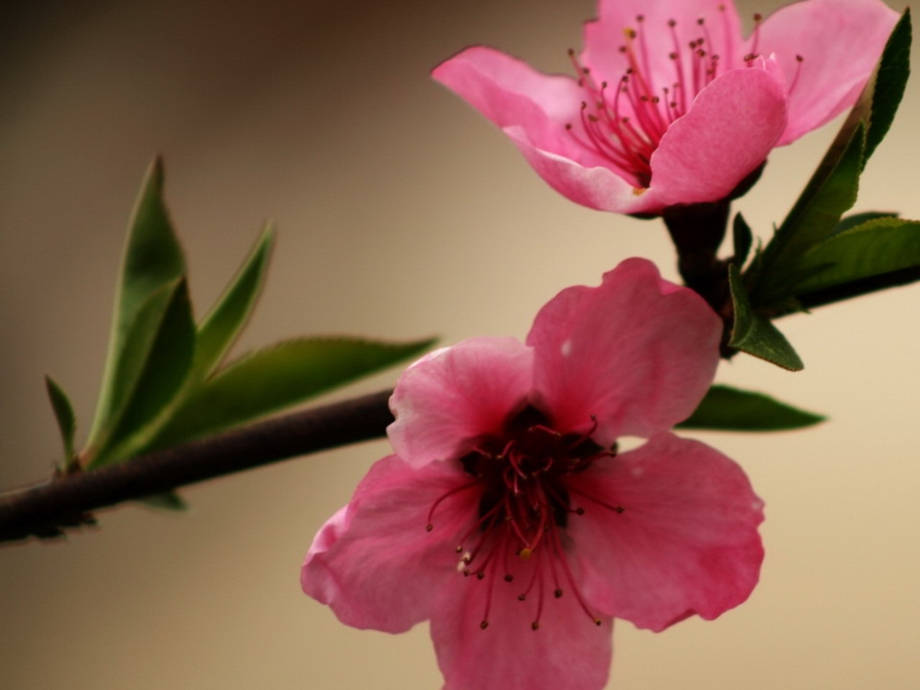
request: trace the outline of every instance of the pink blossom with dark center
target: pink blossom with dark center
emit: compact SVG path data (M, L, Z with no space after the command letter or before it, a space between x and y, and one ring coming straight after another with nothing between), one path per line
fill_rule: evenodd
M609 674L613 617L657 632L694 614L710 620L746 600L758 580L764 550L757 529L763 518L762 506L740 466L707 445L673 435L670 428L691 414L711 384L718 362L722 323L696 293L663 280L651 262L632 258L605 275L600 287L568 287L541 309L525 343L512 338L474 338L430 354L405 370L390 401L396 420L387 431L395 453L375 463L348 503L320 529L300 572L303 591L333 610L348 625L397 633L427 619L447 690L505 690L509 688L590 690L603 687ZM633 450L619 451L617 441L630 436L647 440Z
M898 15L879 0L808 0L783 7L765 20L756 14L754 31L745 39L734 4L721 0L599 0L599 19L586 23L583 53L569 52L575 77L543 75L516 58L483 46L471 47L436 67L432 76L468 101L508 135L537 173L565 197L591 208L634 214L656 214L671 206L712 202L727 198L762 165L773 147L788 144L852 106L873 70Z

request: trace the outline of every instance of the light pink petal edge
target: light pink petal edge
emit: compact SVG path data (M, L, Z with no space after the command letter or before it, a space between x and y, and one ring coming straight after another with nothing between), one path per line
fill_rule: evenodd
M433 77L462 97L502 130L514 143L534 170L555 190L572 201L594 209L627 213L648 213L660 211L662 207L647 190L637 189L615 170L610 162L577 143L566 129L566 124L573 123L579 128L579 109L585 93L570 77L542 75L522 61L490 48L477 46L465 50L441 64L432 73Z

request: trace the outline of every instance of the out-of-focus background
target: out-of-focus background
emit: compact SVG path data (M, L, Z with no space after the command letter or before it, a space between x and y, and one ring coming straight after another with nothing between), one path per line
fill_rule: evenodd
M629 255L649 256L676 279L663 225L578 208L545 187L496 129L428 77L429 68L470 43L487 43L526 58L546 71L569 71L566 49L581 46L581 22L595 14L593 0L335 1L41 2L4 5L0 34L0 487L44 478L61 452L41 376L50 372L71 394L85 433L94 408L124 227L145 168L156 152L165 156L168 202L189 258L193 298L201 310L215 298L270 216L281 226L278 247L263 300L237 351L304 333L352 333L399 339L439 333L447 344L472 335L525 335L536 309L565 285L598 282L602 273ZM920 362L920 289L919 285L786 319L781 325L808 367L794 375L743 355L721 368L718 380L767 392L831 417L813 430L771 435L698 434L743 464L767 506L763 579L748 603L713 622L689 620L660 635L617 623L611 688L901 690L920 686L920 525L917 496L920 492ZM161 515L135 506L100 515L101 527L56 543L0 548L0 686L11 690L399 688L438 688L441 681L424 624L403 637L351 630L299 591L298 567L316 529L344 502L370 464L388 451L383 441L296 460L188 489L190 516ZM913 82L891 133L869 165L857 207L919 215L920 84ZM736 205L763 239L784 214L834 133L834 125L772 155L760 184ZM777 0L741 2L744 16L777 8ZM395 381L395 371L343 393L381 389Z

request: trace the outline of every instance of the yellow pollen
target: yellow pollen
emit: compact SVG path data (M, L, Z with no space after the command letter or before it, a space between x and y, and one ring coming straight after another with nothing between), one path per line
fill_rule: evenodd
M525 547L518 554L521 559L525 561L529 560L531 557L533 552L532 549Z

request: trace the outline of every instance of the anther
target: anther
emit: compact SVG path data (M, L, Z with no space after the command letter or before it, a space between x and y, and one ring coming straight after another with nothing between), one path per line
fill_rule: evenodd
M433 529L434 525L430 523L426 525L426 530L427 532L431 532Z
M531 627L533 631L537 631L539 628L539 621L533 621L531 625Z
M513 581L514 577L509 573L504 576L504 580L509 583Z
M479 627L483 630L484 630L489 626L489 622L487 620L483 620L480 624Z
M554 590L554 597L558 599L559 598L561 598L563 594L563 590L560 588L558 588Z

